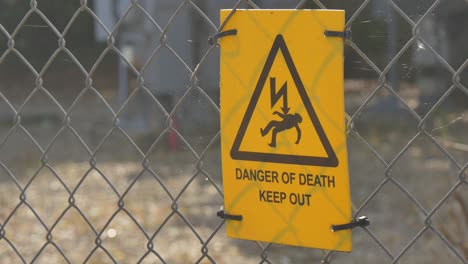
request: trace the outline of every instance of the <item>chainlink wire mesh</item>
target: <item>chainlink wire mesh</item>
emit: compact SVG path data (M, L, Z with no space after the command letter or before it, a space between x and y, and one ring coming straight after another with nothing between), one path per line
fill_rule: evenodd
M408 263L467 263L468 252L467 137L468 120L465 116L468 91L464 74L468 61L463 31L468 22L459 18L468 4L462 1L318 1L256 1L250 0L228 1L119 1L118 7L108 11L118 18L110 27L95 9L97 1L0 1L3 7L0 29L0 72L1 139L0 144L0 263ZM346 40L346 75L345 88L351 188L354 216L367 215L372 225L353 230L353 253L344 253L228 239L224 231L224 221L215 216L224 201L220 171L218 79L219 70L217 45L209 45L207 39L223 29L218 16L221 8L232 9L231 17L240 8L330 8L346 10L346 29L353 31L353 37ZM84 42L81 33L92 31L93 23L105 35L106 43ZM138 48L129 51L124 43L130 40ZM425 87L435 86L437 92L425 93ZM398 83L394 77L395 71L400 74ZM195 31L182 31L195 25Z

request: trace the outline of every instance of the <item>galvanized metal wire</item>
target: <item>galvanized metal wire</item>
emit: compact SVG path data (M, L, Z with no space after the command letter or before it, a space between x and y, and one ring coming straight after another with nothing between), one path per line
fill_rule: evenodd
M112 263L118 262L103 242L103 234L113 220L120 214L126 214L145 238L146 249L136 263L142 263L150 255L154 256L162 263L167 263L154 242L172 218L179 218L200 243L200 255L195 263L216 263L217 259L210 254L211 243L215 237L226 236L221 231L226 221L220 219L208 237L203 236L179 208L179 201L194 180L201 177L206 179L215 189L220 198L224 197L222 187L216 182L215 177L205 168L204 161L207 153L217 146L221 134L217 132L202 151L196 151L189 141L173 124L173 120L184 102L188 101L192 91L196 91L202 94L214 110L219 114L219 107L214 98L199 86L199 75L201 67L206 63L208 57L218 48L215 44L208 48L192 68L169 43L168 31L181 14L183 8L189 8L199 15L213 35L222 31L226 23L240 7L260 8L253 0L243 0L233 1L231 14L220 24L215 21L200 8L195 1L183 0L165 25L160 25L137 0L132 0L114 28L107 28L86 0L80 0L80 6L61 32L40 9L36 0L31 0L29 9L13 31L9 32L4 26L0 24L0 32L7 40L7 48L0 56L0 64L4 63L7 56L14 55L24 64L35 77L35 87L23 103L16 109L4 94L0 93L1 99L7 103L14 115L14 121L9 131L0 141L0 149L4 148L11 135L16 131L22 131L26 136L25 140L32 142L41 153L40 166L26 184L22 185L15 175L1 159L0 166L14 183L20 194L17 205L0 224L0 241L4 241L17 256L16 263L33 263L40 258L47 247L53 247L66 263L72 263L60 244L54 240L54 230L68 212L73 210L77 212L90 228L95 237L93 248L89 251L84 259L85 264L99 251L103 252ZM412 36L390 61L382 69L351 39L347 39L346 44L379 76L377 85L354 113L348 113L348 137L354 137L385 169L385 174L380 183L353 212L357 217L386 185L394 185L424 216L422 226L409 242L396 252L391 250L370 228L365 227L355 231L367 235L384 253L387 258L381 263L398 263L426 232L433 232L446 247L462 263L468 263L462 253L432 222L432 218L455 192L468 184L466 176L468 164L462 164L425 128L428 121L443 103L457 89L468 95L468 88L460 81L460 75L468 65L468 58L460 67L455 68L430 45L419 33L421 24L442 1L435 0L428 10L415 22L394 1L389 0L390 7L412 28ZM422 42L452 76L452 84L425 115L421 116L413 110L392 86L386 75L403 55L417 41ZM432 142L457 169L458 179L444 196L430 209L425 208L404 184L399 181L392 173L392 168L404 155L409 148L420 138L425 138ZM418 131L392 160L388 161L360 134L354 123L369 104L383 89L389 92L405 109L417 124ZM144 174L148 174L157 181L171 202L171 211L157 229L149 233L126 207L124 200L137 182ZM170 133L175 134L182 144L196 159L196 170L190 177L181 190L175 193L165 183L160 176L150 165L149 156ZM116 131L124 135L137 151L141 159L141 170L124 191L119 191L114 185L111 179L100 168L96 156L108 138ZM190 74L189 82L185 91L171 109L166 109L148 86L143 77L147 71L149 66L163 49L168 50L173 56ZM121 125L122 112L138 92L144 92L157 106L166 119L166 126L148 150L143 151ZM136 68L124 55L117 45L118 32L124 21L132 10L139 10L144 18L160 32L158 45L140 68ZM106 55L114 52L136 77L137 87L129 95L126 101L115 111L94 86L93 77ZM90 69L86 70L80 61L67 46L66 35L82 13L88 13L107 33L107 45ZM104 107L113 115L112 126L94 149L89 146L80 134L71 124L71 114L85 94L91 92L100 98ZM49 161L48 156L53 146L63 131L71 133L86 151L89 156L87 172L83 175L76 186L72 188L65 183L60 175ZM76 194L82 187L83 183L92 172L99 174L114 194L118 202L117 208L102 227L96 227L76 202ZM58 47L41 69L34 67L17 47L15 39L32 15L38 15L58 39ZM43 77L60 53L65 53L85 78L85 87L68 108L64 108L44 84ZM47 224L36 211L27 195L27 190L43 170L48 170L68 193L68 205L55 220L52 224ZM22 119L24 108L35 94L44 93L61 112L61 127L46 146L42 146L24 125ZM27 207L47 234L42 246L30 260L26 259L12 240L16 231L9 228L10 221L20 207ZM269 258L273 245L258 243L258 263L275 263ZM346 29L352 30L357 17L369 6L371 0L364 0L346 22ZM319 8L326 9L327 5L318 0L301 0L294 6L299 9L306 4L314 3ZM332 263L334 251L323 252L322 263Z

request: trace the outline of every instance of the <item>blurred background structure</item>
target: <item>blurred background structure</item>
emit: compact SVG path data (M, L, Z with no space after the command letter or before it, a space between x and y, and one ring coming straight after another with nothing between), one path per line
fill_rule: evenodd
M461 0L290 0L0 0L0 263L320 263L468 263L468 189L466 176L468 164L468 35L463 33L468 26L468 2ZM367 228L354 230L354 251L349 254L228 239L225 235L223 221L215 217L223 203L219 141L219 49L208 43L208 38L220 30L219 10L235 8L296 9L323 8L346 10L346 27L353 32L345 47L345 92L351 188L354 215L368 215L372 224Z

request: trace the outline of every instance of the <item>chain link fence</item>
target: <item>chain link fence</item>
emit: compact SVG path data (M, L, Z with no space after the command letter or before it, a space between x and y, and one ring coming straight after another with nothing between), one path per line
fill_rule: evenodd
M108 10L97 1L4 1L0 24L0 259L2 263L358 263L468 263L468 213L467 170L468 92L466 75L468 62L467 38L461 33L468 23L465 17L468 3L461 1L335 1L331 0L273 1L240 0L236 1L106 1L114 9ZM333 8L346 10L346 29L353 31L353 37L346 40L345 85L351 189L354 216L367 215L372 225L353 231L353 253L344 253L228 239L224 231L224 221L215 216L223 202L219 141L219 52L217 46L208 44L209 37L223 30L223 23L218 23L220 8L232 9L232 16L239 8ZM96 37L106 41L100 44L92 39L93 26Z

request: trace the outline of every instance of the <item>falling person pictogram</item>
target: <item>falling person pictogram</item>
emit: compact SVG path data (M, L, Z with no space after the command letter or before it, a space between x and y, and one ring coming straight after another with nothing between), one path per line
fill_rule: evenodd
M273 112L273 115L278 115L282 119L281 121L273 120L268 123L264 129L260 128L260 132L263 137L266 136L272 129L272 139L268 146L276 147L276 143L277 133L281 132L288 129L295 127L297 132L297 139L295 144L299 144L301 136L301 130L298 124L302 122L302 117L298 113L292 114L288 114L290 109L288 106L288 101L287 82L284 83L281 88L277 92L276 87L276 78L270 76L270 93L271 107L273 108L278 101L282 98L283 105L281 109L283 113L276 111Z
M230 158L237 160L242 160L290 164L307 165L327 167L337 167L339 163L337 157L311 102L282 35L278 34L274 41L258 80L230 150ZM294 127L297 134L296 144L307 144L301 139L302 129L307 135L308 145L316 143L318 148L323 147L326 155L317 155L308 152L304 153L304 146L299 146L289 149L288 145L293 145L293 132L280 134L287 136L279 138L282 142L277 147L277 134L283 131L287 131ZM245 138L253 139L253 133L256 139L267 136L271 132L271 142L264 142L276 151L269 151L262 148L258 149L252 145L248 145L244 142ZM254 130L249 130L252 119L260 106L264 111L272 113L269 119ZM282 57L287 67L285 74L272 71L273 64ZM293 109L301 109L301 112L291 110L289 103L289 98L292 94L293 98ZM310 134L317 134L317 139L310 138Z
M272 130L272 136L271 143L269 143L269 146L276 147L276 141L277 133L284 131L291 128L295 127L297 132L297 139L295 144L299 144L301 137L301 130L298 124L302 122L302 118L298 113L292 114L281 113L276 111L272 114L277 115L283 119L281 121L273 120L268 123L264 129L260 128L261 135L264 137Z

